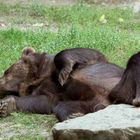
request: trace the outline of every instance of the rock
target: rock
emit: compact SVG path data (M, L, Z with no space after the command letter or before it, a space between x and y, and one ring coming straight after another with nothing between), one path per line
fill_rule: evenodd
M132 106L128 105L120 104L122 105L111 105L104 109L97 112L88 114L82 117L80 117L62 122L63 123L57 123L53 128L53 134L54 140L140 140L140 108L136 108Z

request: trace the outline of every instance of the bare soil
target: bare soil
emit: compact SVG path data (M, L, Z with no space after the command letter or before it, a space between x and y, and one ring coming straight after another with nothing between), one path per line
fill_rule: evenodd
M27 4L36 3L50 5L57 5L55 6L59 5L57 6L63 5L61 6L66 5L70 5L75 4L77 0L7 0L2 2L5 2L3 3L14 5L15 3L22 4ZM0 0L1 1L3 0Z
M22 5L34 3L43 4L49 5L60 6L68 5L72 5L78 2L79 1L81 1L79 0L4 0L6 1L0 0L1 1L7 4L13 5L16 4L22 4ZM88 3L103 4L109 4L107 5L114 4L120 4L133 3L139 1L139 0L80 0L83 1Z

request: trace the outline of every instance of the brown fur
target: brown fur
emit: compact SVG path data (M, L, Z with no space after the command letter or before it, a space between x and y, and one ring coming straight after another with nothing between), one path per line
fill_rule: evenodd
M136 106L140 106L140 52L139 52L135 54L128 60L127 66L120 81L112 90L109 95L110 100L114 103L121 103L132 104Z
M58 80L57 75L57 65L54 64L54 56L48 55L49 54L39 53L34 52L27 55L28 60L25 61L25 55L7 71L13 71L14 66L16 68L19 61L22 61L22 67L25 66L28 68L25 72L26 74L21 75L20 80L18 84L17 93L19 90L21 95L26 97L20 97L14 96L17 111L29 112L38 113L43 113L47 114L54 113L58 117L60 121L62 121L68 118L73 114L77 114L78 113L82 114L86 114L90 112L94 112L103 108L110 104L110 100L108 98L109 93L115 86L120 80L123 73L123 69L113 64L107 62L101 61L97 61L96 63L72 70L71 74L69 76L65 85L61 86ZM34 67L30 67L31 63L37 68L37 73L39 77L32 75L31 77L30 73ZM4 79L7 79L7 73L0 80L0 86L2 87L5 85L1 83L3 83ZM32 79L29 84L27 79L30 77ZM15 80L14 76L11 81L13 84ZM14 73L18 74L18 68ZM38 57L43 55L42 59ZM9 91L5 89L5 93ZM29 62L31 57L32 62ZM35 60L39 58L39 61ZM28 94L30 96L24 96ZM1 94L4 92L0 92ZM7 102L9 103L9 99Z
M58 75L58 79L59 83L63 86L67 81L67 80L69 77L71 73L74 69L76 69L84 67L88 65L90 65L94 64L98 62L107 62L107 60L104 55L97 51L97 50L86 48L74 48L70 49L66 49L60 52L55 56L54 61L55 64L57 69L58 69L59 73Z

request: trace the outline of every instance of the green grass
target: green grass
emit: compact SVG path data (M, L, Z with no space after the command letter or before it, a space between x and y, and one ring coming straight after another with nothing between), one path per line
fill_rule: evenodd
M56 23L60 26L62 25L69 24L67 25L75 24L83 26L86 26L87 24L91 24L95 26L98 26L102 24L99 22L99 18L104 14L106 18L108 21L106 25L107 26L115 26L121 29L125 29L129 24L129 30L136 30L140 29L139 22L140 21L139 17L140 13L134 14L130 8L117 8L119 7L113 8L102 6L93 5L91 6L86 4L80 3L73 6L57 7L51 7L33 3L28 5L21 5L17 4L10 6L12 5L7 5L2 2L0 2L0 16L8 16L11 18L7 19L8 21L13 23L14 24L20 24L36 22L49 22L49 24ZM123 18L124 22L120 24L119 22L119 18Z
M21 31L17 29L13 29L1 30L0 33L0 43L1 49L0 48L1 53L0 58L2 64L0 68L1 73L3 71L10 65L18 59L21 53L21 50L25 47L34 47L36 50L41 51L46 51L49 53L57 53L57 52L66 48L79 47L95 48L105 54L106 56L110 61L122 66L126 66L125 65L129 57L134 53L139 50L140 42L140 37L138 33L132 33L128 31L120 31L117 29L112 27L106 26L95 27L91 25L85 26L87 27L82 27L78 25L73 25L68 28L70 29L64 28L65 27L60 28L58 33L47 32L43 30L39 30L35 32L31 31Z
M0 140L2 139L3 140L23 140L27 139L30 140L43 140L50 137L51 135L51 130L52 126L56 123L56 118L55 120L54 116L45 115L41 115L35 114L34 115L30 114L18 113L13 113L12 115L4 119L0 119Z
M21 5L17 4L13 5L6 5L1 0L0 5L0 20L7 26L9 22L12 26L5 28L0 28L0 75L12 64L20 57L22 49L25 47L32 47L39 51L46 51L49 53L54 54L66 48L79 47L94 48L100 51L105 54L108 59L112 62L118 65L125 67L126 64L129 57L136 52L139 51L140 45L140 13L134 14L130 8L100 7L102 6L82 4L82 2L70 7L67 6L63 7L51 7L43 5L32 3L28 5ZM51 128L56 121L53 117L49 116L35 115L19 113L15 113L9 117L4 119L0 119L0 139L9 139L4 135L11 132L11 136L9 133L9 138L14 139L35 139L40 140L44 139L44 135L40 132L44 130L46 132L51 130ZM39 23L46 24L47 21L48 25L47 28L44 26L35 30L32 28L32 24ZM54 23L59 27L58 32L52 32L51 27ZM29 23L31 25L31 29L22 30L20 25L24 26ZM108 22L105 24L101 23L100 19L103 14ZM119 22L119 18L123 18L124 22ZM28 133L24 134L24 128Z

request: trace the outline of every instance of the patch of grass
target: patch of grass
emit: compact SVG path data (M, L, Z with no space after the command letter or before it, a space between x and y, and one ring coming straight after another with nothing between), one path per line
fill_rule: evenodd
M9 9L7 5L1 2L0 3L0 15L4 15L2 14L6 15L9 14Z
M106 15L105 16L107 20L106 26L115 26L119 28L120 29L126 29L130 22L131 24L128 29L133 31L139 29L139 22L136 24L132 24L135 20L139 19L140 13L134 14L131 8L116 7L100 6L95 5L89 6L91 5L83 4L82 2L73 6L58 7L54 6L47 6L39 4L36 4L32 3L28 5L21 5L17 4L13 5L7 5L1 2L0 5L0 14L2 17L5 16L13 16L16 18L11 18L11 23L21 24L33 22L48 22L49 24L56 23L59 25L62 25L69 24L67 25L76 24L83 26L87 26L87 24L92 24L93 26L97 26L101 25L102 26L101 22L99 20L102 15ZM119 18L125 19L124 20L124 21L120 23Z
M74 26L69 26L69 29L65 28L62 26L59 31L58 33L47 32L42 30L39 30L35 32L31 31L24 31L24 32L16 29L2 30L0 32L0 40L2 40L0 43L1 49L0 47L1 51L0 59L2 63L2 64L0 68L1 73L3 71L10 65L18 59L21 53L21 50L25 47L32 47L36 49L38 51L46 51L49 53L55 53L61 50L66 48L79 47L95 48L105 54L108 58L110 60L113 62L122 66L125 66L127 60L130 55L139 50L140 41L140 37L139 34L130 33L127 31L120 31L115 28L103 26L95 27L91 26L93 25L89 25L86 27L82 27L78 25L72 25ZM7 50L6 52L4 51Z
M110 0L112 1L108 0L79 0L80 2L84 2L90 4L100 4L104 3L109 4L118 4L126 2L130 2L130 0ZM132 0L135 1L137 0Z
M17 113L13 113L12 115L4 119L0 119L0 138L3 140L8 140L6 139L15 140L21 139L19 140L24 140L27 138L28 140L32 140L34 139L39 140L43 140L48 138L51 137L51 130L52 126L56 123L56 118L55 120L54 116L47 115L31 114Z

